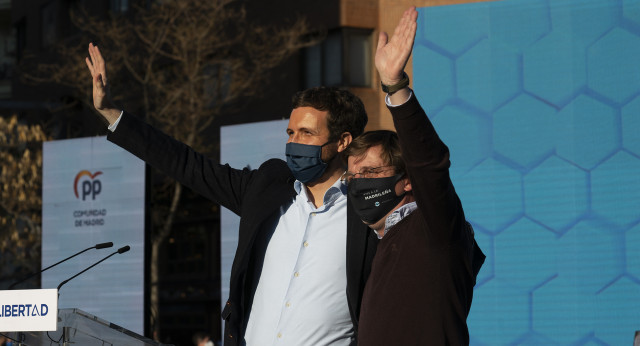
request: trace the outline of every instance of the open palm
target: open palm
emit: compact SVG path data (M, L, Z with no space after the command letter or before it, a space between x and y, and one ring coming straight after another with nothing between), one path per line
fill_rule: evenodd
M395 84L402 79L404 69L411 54L417 28L417 19L418 13L414 6L405 11L398 25L395 29L390 41L387 34L387 32L380 32L375 58L375 64L380 76L382 83L386 85L391 85Z

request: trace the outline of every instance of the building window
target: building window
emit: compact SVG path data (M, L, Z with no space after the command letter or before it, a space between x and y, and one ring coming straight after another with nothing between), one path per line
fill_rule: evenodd
M51 47L56 43L58 36L58 18L59 20L57 2L51 1L41 7L40 15L41 21L41 44L43 48Z
M221 63L210 64L204 68L204 85L205 95L209 98L208 102L210 107L222 106L229 95L233 73L232 68L229 62L219 62Z
M112 12L116 13L120 13L127 12L129 9L129 0L110 0L110 8Z
M21 62L26 46L26 19L22 17L15 25L15 49L16 61Z
M306 88L323 85L330 86L371 87L371 72L372 64L371 60L372 50L371 36L372 30L351 28L340 28L329 33L324 41L314 46L305 49L304 56L304 72Z

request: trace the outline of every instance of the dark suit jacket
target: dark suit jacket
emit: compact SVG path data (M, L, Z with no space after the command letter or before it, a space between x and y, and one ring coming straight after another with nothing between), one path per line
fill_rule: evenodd
M229 209L240 216L239 239L231 273L229 298L221 315L225 320L224 345L239 345L243 339L253 297L262 266L262 262L266 247L280 215L280 207L289 207L296 193L293 187L294 179L285 162L278 159L268 160L256 170L238 170L225 165L221 165L157 130L125 111L115 132L108 134L108 140L121 147L205 197ZM370 267L378 240L354 213L352 206L348 203L347 212L347 298L351 316L356 332L362 293L370 271Z

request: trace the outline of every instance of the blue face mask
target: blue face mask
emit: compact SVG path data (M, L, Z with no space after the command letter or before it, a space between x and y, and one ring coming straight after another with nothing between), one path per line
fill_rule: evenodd
M290 142L286 144L286 149L285 153L287 161L287 164L295 178L305 184L312 182L319 178L323 174L329 164L324 162L321 160L322 147L328 144L328 142L320 146L318 145L308 145Z

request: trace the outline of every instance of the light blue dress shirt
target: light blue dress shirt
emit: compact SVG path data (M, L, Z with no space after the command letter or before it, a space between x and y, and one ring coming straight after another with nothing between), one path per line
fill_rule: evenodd
M330 345L349 345L354 334L346 297L346 217L347 187L338 179L325 193L322 207L316 208L309 200L306 187L297 180L294 186L297 193L293 203L286 211L281 210L281 216L267 248L261 275L255 294L245 336L246 345L252 346L273 345L308 345L313 346Z

